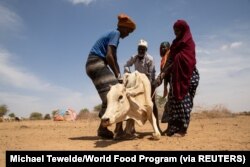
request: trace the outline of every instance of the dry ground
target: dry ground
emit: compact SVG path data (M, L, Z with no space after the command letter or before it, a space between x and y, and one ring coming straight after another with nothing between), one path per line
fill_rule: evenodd
M0 166L5 166L5 151L8 150L250 150L250 128L249 124L250 120L250 116L244 115L220 116L219 118L215 116L209 116L202 114L193 114L188 132L188 134L184 137L172 137L162 136L160 140L156 141L151 140L152 128L148 121L143 127L135 126L140 135L138 139L123 141L104 140L100 139L96 136L96 132L99 123L99 119L91 117L86 119L78 120L74 122L55 122L51 120L41 121L4 122L0 122ZM162 130L165 130L167 124L160 124ZM110 129L114 129L113 125Z

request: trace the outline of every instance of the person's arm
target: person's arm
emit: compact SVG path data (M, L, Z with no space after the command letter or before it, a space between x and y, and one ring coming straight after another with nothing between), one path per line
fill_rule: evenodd
M154 61L152 60L149 65L149 72L151 84L155 79L155 74L156 70L155 69Z
M120 75L120 71L119 66L117 60L116 51L116 47L111 45L109 45L107 51L106 59L109 66L115 75L117 79Z
M173 63L169 64L166 65L168 66L165 66L161 73L158 75L155 81L154 83L153 81L153 85L156 87L160 86L162 82L165 77L168 77L169 74L173 65Z
M166 64L162 70L161 74L160 75L160 79L166 78L164 77L167 76L170 72L172 68L173 64L174 61L172 56L170 55L169 54Z
M166 97L168 93L168 88L167 90L168 83L167 79L164 79L163 83L164 81L164 86L163 97L165 98Z
M133 55L126 63L124 66L124 74L126 72L130 72L130 71L129 67L133 65L134 63L134 59L135 59Z

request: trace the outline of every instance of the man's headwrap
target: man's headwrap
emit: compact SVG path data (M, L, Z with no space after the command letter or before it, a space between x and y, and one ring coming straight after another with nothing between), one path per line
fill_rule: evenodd
M132 19L128 16L125 14L121 14L119 15L118 16L118 22L117 26L120 27L126 27L131 29L132 30L131 32L135 30L136 29L136 25Z

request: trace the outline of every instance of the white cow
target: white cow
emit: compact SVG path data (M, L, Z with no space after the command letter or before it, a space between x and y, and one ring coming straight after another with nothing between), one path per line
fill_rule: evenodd
M159 139L161 135L156 123L156 119L153 113L153 104L151 98L151 86L149 81L146 75L136 71L132 73L125 73L123 80L123 84L117 84L112 86L107 96L107 108L105 113L102 118L103 126L108 126L125 120L132 119L140 126L144 125L148 119L149 120L154 130L153 136L155 139ZM126 126L125 133L131 134L131 127L127 128Z

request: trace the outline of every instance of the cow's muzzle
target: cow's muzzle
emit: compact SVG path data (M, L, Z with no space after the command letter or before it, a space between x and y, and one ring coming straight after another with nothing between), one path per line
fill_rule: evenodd
M110 119L108 118L102 118L101 121L102 126L105 127L106 127L110 125Z

